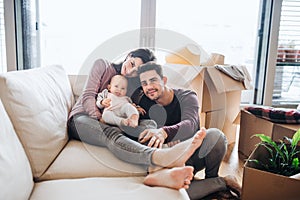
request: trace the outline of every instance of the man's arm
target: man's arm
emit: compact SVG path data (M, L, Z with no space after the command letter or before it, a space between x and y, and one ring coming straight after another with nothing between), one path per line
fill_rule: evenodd
M167 133L168 137L166 138L166 142L174 141L178 140L182 141L192 137L199 128L200 123L199 116L199 105L197 96L195 92L188 90L183 91L179 89L176 95L180 103L181 115L181 121L173 125L167 126L162 127L165 132Z

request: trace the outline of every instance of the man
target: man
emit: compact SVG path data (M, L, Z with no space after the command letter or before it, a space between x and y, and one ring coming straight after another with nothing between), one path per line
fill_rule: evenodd
M138 67L138 73L143 91L138 92L133 100L138 105L142 107L146 112L140 119L154 119L159 127L156 129L145 129L139 136L139 142L144 143L151 147L161 148L163 144L172 142L183 141L193 136L199 128L198 102L196 93L190 90L176 89L169 88L166 84L168 79L163 74L161 66L153 62L149 62ZM239 198L240 194L240 187L232 176L220 177L218 175L219 168L227 149L227 140L223 133L217 129L213 128L206 130L206 136L203 141L202 144L188 160L186 164L194 167L194 174L205 168L205 179L199 181L193 180L187 191L191 199L198 199L218 191L223 191L230 188Z

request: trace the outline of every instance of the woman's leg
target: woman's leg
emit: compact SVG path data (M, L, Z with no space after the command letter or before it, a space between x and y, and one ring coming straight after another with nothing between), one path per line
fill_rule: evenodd
M71 118L68 122L68 131L71 138L83 141L90 144L100 146L107 147L114 155L120 159L130 163L146 165L148 166L152 164L151 159L152 153L156 150L151 148L150 148L136 142L123 135L122 131L119 128L107 125L98 121L98 120L91 118L88 116L83 114L79 114Z
M136 141L138 141L139 136L141 132L142 132L146 129L156 129L157 127L157 125L155 121L154 120L142 119L141 121L140 119L139 125L137 127L123 126L120 127L125 134L127 136L133 140Z
M102 123L85 115L77 115L69 120L68 124L69 132L72 138L86 142L90 144L100 146L104 146L108 148L112 153L120 159L130 163L146 165L147 166L172 167L182 167L187 160L201 144L206 134L205 130L198 131L193 138L180 143L170 148L161 149L151 148L134 141L123 135L120 129L116 127L112 127L108 125Z
M156 165L154 166L167 167L169 168L174 167L179 167L184 166L187 161L195 151L197 149L201 146L203 141L205 141L206 133L206 131L203 127L202 129L195 133L195 135L191 138L185 141L179 143L170 148L158 149L154 152L152 158L152 162Z

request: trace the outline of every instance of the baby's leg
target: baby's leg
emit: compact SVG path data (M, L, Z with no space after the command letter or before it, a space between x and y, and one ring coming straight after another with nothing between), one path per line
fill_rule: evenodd
M108 124L120 126L123 125L127 126L129 124L125 124L127 123L127 120L118 116L112 111L108 110L104 110L103 115L102 113L102 118L104 122Z
M127 116L127 120L128 126L135 127L137 127L138 126L139 114L137 110L133 105L129 103L126 103L122 106L121 111L121 112L125 114Z

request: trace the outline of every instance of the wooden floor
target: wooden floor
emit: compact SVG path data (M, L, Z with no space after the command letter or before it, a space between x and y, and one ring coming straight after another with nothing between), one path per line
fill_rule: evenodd
M243 166L246 160L246 157L239 153L238 152L238 144L239 134L239 130L237 130L237 133L236 142L228 145L227 153L226 154L224 158L219 171L219 175L223 177L224 176L229 175L233 175L237 178L238 182L242 185L243 170ZM197 178L204 178L204 170L201 170L203 171L197 173Z

